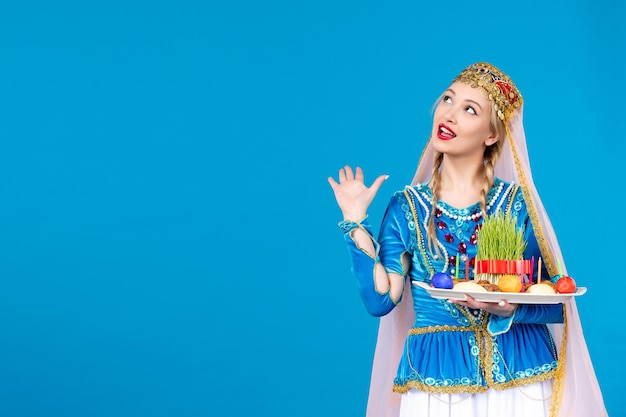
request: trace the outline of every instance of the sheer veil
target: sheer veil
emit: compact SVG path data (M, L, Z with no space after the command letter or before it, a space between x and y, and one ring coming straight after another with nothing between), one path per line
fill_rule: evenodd
M564 304L566 319L565 324L550 325L559 353L559 364L552 397L551 417L598 417L607 416L601 392L589 354L574 297ZM506 125L508 135L495 169L496 176L506 181L514 182L521 185L528 205L532 223L539 242L543 260L551 276L558 274L556 259L561 262L563 273L567 274L556 235L533 182L523 125L523 106L520 105L510 117ZM413 302L410 289L411 283L407 282L402 302L390 313L380 319L376 349L373 362L367 410L367 417L398 417L401 395L391 391L407 333L414 321ZM433 165L434 149L429 141L423 151L411 186L430 180Z

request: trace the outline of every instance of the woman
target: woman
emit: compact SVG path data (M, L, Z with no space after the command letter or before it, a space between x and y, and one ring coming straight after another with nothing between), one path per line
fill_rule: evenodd
M466 301L436 300L414 282L430 283L431 277L438 272L473 278L478 230L485 216L501 210L515 217L527 243L523 258L543 259L543 277L557 275L556 260L562 257L555 235L532 181L522 122L522 96L509 77L489 63L476 63L463 70L439 99L434 114L431 137L422 154L412 185L394 194L389 203L377 239L373 238L366 211L387 176L379 176L370 187L364 185L362 169L345 166L339 172L339 182L328 177L344 219L339 225L346 239L363 302L370 313L381 318L368 404L368 416L562 416L605 416L606 411L585 343L573 298L564 304L533 305L479 302L470 297Z

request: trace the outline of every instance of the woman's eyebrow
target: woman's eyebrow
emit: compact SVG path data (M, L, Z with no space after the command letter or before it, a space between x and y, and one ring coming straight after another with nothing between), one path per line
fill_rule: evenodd
M465 101L473 103L481 110L482 110L482 106L477 102L471 99L466 99Z
M463 101L469 102L474 104L481 110L483 110L481 105L477 102L474 100L470 99L466 99ZM455 91L451 88L448 88L444 93L450 92L452 95L456 95Z

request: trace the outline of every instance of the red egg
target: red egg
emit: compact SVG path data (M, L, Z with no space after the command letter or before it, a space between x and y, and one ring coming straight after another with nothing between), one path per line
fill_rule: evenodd
M452 277L446 273L441 272L439 273L435 273L432 278L431 282L432 282L433 287L447 289L452 289L454 284L453 281Z
M561 276L557 281L555 285L556 291L559 293L565 294L570 293L574 293L576 289L576 283L574 279L568 276Z

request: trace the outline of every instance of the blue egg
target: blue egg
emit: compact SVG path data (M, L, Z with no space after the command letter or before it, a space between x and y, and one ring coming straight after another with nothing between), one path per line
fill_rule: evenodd
M452 289L454 284L453 281L452 277L446 273L440 272L434 274L431 281L433 286L433 287L438 288L448 289Z

